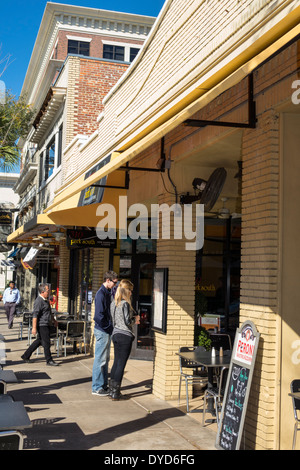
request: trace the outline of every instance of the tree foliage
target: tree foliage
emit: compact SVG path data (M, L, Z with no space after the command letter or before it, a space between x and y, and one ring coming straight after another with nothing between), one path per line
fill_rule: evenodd
M35 112L30 105L27 104L25 97L20 97L17 99L14 95L7 91L6 94L6 98L4 104L0 104L0 168L12 170L18 165L20 156L17 144L19 138L24 137L28 134L32 120L34 116Z

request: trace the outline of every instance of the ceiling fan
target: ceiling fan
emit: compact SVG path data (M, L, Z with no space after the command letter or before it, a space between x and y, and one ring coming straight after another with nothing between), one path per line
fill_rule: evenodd
M199 178L195 178L192 183L194 191L198 191L198 194L193 196L188 193L186 195L182 195L180 199L181 204L191 204L196 201L200 201L200 203L204 205L205 212L209 212L214 206L222 190L227 177L227 171L223 168L216 168L213 172L207 181L203 179Z

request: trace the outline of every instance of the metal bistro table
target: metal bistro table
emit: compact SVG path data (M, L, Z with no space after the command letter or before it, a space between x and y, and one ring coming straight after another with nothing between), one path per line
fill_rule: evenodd
M5 431L18 430L20 431L24 429L32 427L32 423L31 422L24 406L23 402L6 401L2 405L0 401L0 431Z
M19 382L15 374L12 370L0 370L0 380L7 383L7 384L12 383L17 383Z
M230 364L232 351L224 351L222 356L219 355L219 351L216 351L215 355L213 358L211 351L200 351L196 349L196 350L189 352L176 353L181 357L188 360L196 363L196 365L202 366L207 368L208 372L208 389L213 387L214 368L228 367L229 369ZM213 400L209 400L208 407L207 411L214 415L215 413L213 404Z

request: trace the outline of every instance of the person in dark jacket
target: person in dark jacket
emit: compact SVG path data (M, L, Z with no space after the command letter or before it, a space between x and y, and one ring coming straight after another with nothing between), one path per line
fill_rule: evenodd
M109 271L104 274L104 282L96 294L95 299L94 331L95 343L95 349L92 379L92 394L100 396L108 396L108 366L110 354L111 336L113 329L110 311L111 297L111 289L118 283L118 275L113 271Z
M53 361L50 348L51 344L50 336L51 326L55 323L52 316L51 307L48 299L49 293L49 288L48 284L40 284L38 289L39 291L39 295L34 303L32 325L32 335L35 336L37 335L37 339L33 342L21 357L25 362L29 362L32 354L38 347L42 345L44 349L44 355L48 366L57 366L58 364Z

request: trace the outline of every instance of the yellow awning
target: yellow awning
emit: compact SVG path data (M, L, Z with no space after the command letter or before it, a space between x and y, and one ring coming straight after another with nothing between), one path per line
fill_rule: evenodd
M55 206L55 210L47 214L40 214L9 235L7 239L7 243L31 243L37 235L48 234L50 238L52 234L60 230L60 227L87 227L96 228L100 218L97 214L98 207L102 204L109 204L115 207L116 213L116 222L120 221L118 212L119 206L119 196L126 196L125 181L125 171L118 171L109 175L105 184L107 186L117 186L113 188L108 187L104 188L103 196L101 203L95 203L79 206L81 202L81 191L76 191L71 198L65 200L61 203Z
M142 131L123 147L119 146L120 152L113 152L111 161L86 179L84 174L80 176L72 183L57 195L45 211L49 215L73 203L72 198L89 186L117 170L167 134L188 119L222 93L237 84L271 56L300 34L299 16L300 12L300 6L292 11L276 25L259 38L252 46L230 61L214 74L209 79L162 116L157 118L150 126Z

